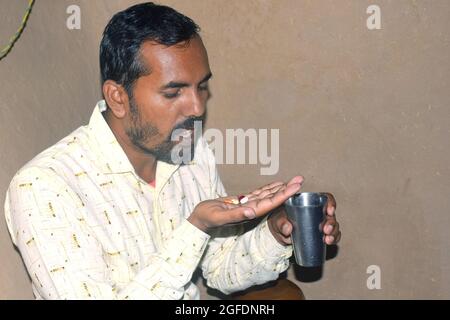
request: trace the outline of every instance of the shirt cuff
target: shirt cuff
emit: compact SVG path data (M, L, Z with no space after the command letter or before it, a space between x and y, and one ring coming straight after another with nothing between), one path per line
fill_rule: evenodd
M170 261L183 269L187 269L196 268L210 238L210 236L199 229L186 220L181 223L181 225L175 229L171 236L171 238L166 244L163 256L166 261Z
M272 234L269 228L268 223L267 216L257 227L260 234L259 238L260 242L260 247L262 252L266 257L273 258L281 258L281 260L288 259L291 257L293 252L292 245L283 245L278 242Z

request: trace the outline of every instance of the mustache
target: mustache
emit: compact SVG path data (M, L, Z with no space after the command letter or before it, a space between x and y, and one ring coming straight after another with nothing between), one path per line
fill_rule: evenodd
M201 115L203 116L193 117L189 118L174 127L173 131L177 129L189 129L194 128L194 125L196 121L200 121L203 123L205 120L205 115Z

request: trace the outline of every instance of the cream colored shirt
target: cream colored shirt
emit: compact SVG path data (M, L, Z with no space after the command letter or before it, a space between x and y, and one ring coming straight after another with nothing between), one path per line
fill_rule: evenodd
M5 201L5 212L7 225L13 241L20 251L32 281L33 291L37 299L199 299L199 289L190 281L194 272L200 266L208 286L229 293L272 280L289 267L288 259L292 253L291 246L283 247L272 237L265 219L253 229L244 233L237 227L227 227L208 235L186 221L198 202L226 195L216 168L213 154L203 139L199 139L193 163L182 166L172 165L162 162L157 163L156 184L153 188L138 176L102 115L107 106L103 99L97 105L87 126L81 127L28 162L12 179Z

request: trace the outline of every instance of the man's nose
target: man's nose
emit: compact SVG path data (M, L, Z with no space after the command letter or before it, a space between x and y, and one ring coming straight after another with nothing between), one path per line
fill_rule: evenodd
M198 90L192 90L189 101L187 101L187 103L184 109L185 116L188 117L194 117L192 116L198 117L203 115L205 111L206 100L202 97Z

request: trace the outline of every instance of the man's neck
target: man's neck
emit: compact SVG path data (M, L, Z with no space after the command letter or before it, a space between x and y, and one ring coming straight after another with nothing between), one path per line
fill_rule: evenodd
M123 127L120 123L112 114L109 110L102 113L105 120L109 126L133 167L138 175L145 181L149 183L155 180L156 173L157 161L155 157L144 153L131 142Z

